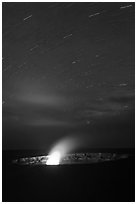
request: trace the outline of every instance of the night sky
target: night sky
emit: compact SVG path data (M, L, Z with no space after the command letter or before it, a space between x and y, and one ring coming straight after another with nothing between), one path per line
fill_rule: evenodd
M83 148L129 148L134 147L134 103L135 47L135 12L134 3L70 3L5 3L3 5L3 46L2 58L3 80L2 84L3 96L3 149L38 149L49 148L59 140L66 137L75 138L79 138L78 144Z

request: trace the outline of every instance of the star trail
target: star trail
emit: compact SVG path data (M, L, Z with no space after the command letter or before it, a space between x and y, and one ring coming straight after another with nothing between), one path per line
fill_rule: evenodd
M48 2L42 3L11 3L3 2L3 46L2 57L3 80L3 146L5 149L32 148L39 148L48 147L59 138L71 133L78 134L82 132L86 141L92 141L86 146L97 147L134 147L134 141L134 53L134 17L135 13L134 3L78 3L74 2L52 3Z

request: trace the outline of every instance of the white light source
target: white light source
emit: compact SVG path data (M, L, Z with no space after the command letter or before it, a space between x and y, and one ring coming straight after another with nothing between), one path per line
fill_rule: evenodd
M53 152L50 156L49 154L48 159L46 163L48 165L59 165L61 156L59 152L55 151L57 152Z

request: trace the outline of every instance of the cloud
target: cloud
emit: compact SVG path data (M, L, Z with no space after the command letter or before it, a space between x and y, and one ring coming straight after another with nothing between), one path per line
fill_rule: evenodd
M110 99L110 102L114 103L118 103L122 104L126 103L130 103L134 102L135 98L135 96L133 95L125 95L121 96L116 96L110 97L109 101Z
M124 112L122 111L130 111L134 109L134 103L135 99L134 94L131 93L125 94L126 93L122 94L122 93L120 94L114 95L110 97L106 98L105 97L102 101L96 102L97 101L93 101L90 103L88 102L87 106L83 107L83 109L81 110L77 110L76 113L75 117L81 119L89 119L93 120L96 119L100 119L108 117L112 117L120 114Z
M72 126L71 122L70 124L69 121L64 121L52 119L48 119L40 118L41 119L36 119L26 120L25 123L30 126L41 127L67 127Z
M20 97L19 95L19 101L30 104L35 105L41 105L49 107L56 107L58 108L63 106L64 105L68 105L68 100L67 100L63 97L59 95L46 93L27 93Z

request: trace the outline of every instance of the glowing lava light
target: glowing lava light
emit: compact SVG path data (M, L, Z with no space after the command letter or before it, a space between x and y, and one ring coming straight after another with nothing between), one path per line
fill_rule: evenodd
M58 151L54 152L48 156L48 159L46 163L48 165L59 165L61 156L60 153L61 152L56 152Z

